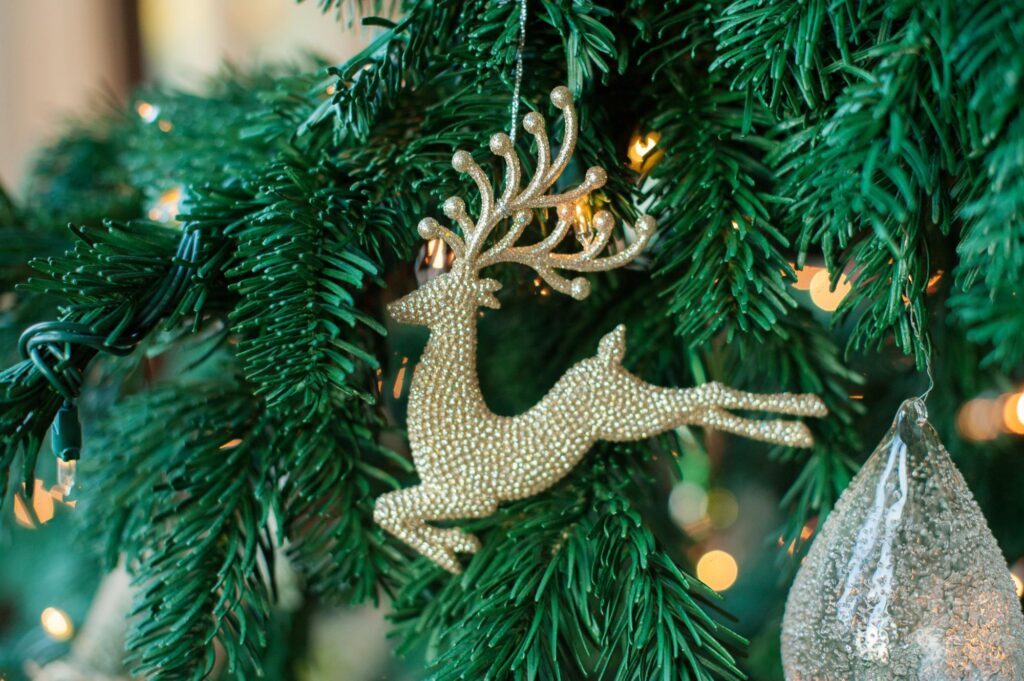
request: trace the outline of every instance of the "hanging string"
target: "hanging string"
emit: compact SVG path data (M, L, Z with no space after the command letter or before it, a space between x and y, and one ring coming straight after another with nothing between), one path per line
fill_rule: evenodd
M520 101L520 94L523 75L523 55L526 37L527 9L527 0L519 0L520 9L519 24L519 36L515 59L514 83L513 96L511 106L511 121L509 138L514 146L516 142Z
M935 384L932 368L930 343L927 343L920 327L915 304L912 295L911 286L911 282L908 281L906 293L909 306L909 320L918 344L925 354L925 370L928 381L928 387L920 396L921 403L924 403L934 388Z

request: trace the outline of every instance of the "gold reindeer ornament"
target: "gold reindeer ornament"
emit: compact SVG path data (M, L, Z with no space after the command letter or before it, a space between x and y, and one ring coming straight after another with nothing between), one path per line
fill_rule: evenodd
M461 198L451 197L444 202L443 213L459 227L462 237L429 217L419 223L418 232L425 239L442 239L456 256L452 268L387 307L396 322L425 325L431 334L412 381L408 405L408 435L420 485L384 494L377 499L374 514L376 523L453 574L462 571L456 553L475 553L480 541L458 528L439 528L430 522L488 516L503 502L536 495L565 477L597 441L636 441L685 425L712 427L766 442L805 447L813 443L805 424L784 420L754 420L733 415L727 409L744 409L799 416L824 416L827 410L819 397L809 394L751 394L713 383L683 390L653 386L626 371L621 364L625 349L625 328L620 324L599 342L597 355L573 365L535 407L516 417L499 416L488 410L479 385L476 367L478 307L498 308L497 281L480 277L480 270L499 263L518 263L532 268L554 289L580 300L589 294L589 282L581 277L567 279L556 271L597 272L624 266L640 253L654 232L655 221L647 215L636 220L636 240L616 254L599 258L611 235L615 220L603 210L593 217L594 237L577 253L554 252L572 227L575 202L604 185L607 173L600 167L589 168L581 185L563 193L547 193L568 164L576 143L578 120L568 88L554 88L550 98L564 117L565 133L557 155L552 159L543 116L533 111L523 118L523 128L534 137L537 150L535 174L521 189L521 165L508 134L493 134L489 149L505 161L504 188L497 197L486 174L465 150L454 153L453 168L472 177L480 194L480 211L474 222ZM558 221L547 237L532 245L516 245L536 209L556 208ZM509 230L485 250L485 243L498 224L510 218Z

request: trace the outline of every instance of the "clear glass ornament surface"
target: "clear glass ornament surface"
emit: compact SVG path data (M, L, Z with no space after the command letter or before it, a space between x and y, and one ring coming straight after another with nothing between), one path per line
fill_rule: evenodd
M905 401L888 433L843 494L806 556L788 596L782 632L782 655L787 681L1019 681L1024 679L1024 621L1009 570L979 507L929 422L922 400Z

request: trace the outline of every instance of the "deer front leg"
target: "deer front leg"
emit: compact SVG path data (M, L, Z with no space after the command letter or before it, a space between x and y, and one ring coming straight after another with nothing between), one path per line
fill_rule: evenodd
M813 445L813 437L805 424L796 421L751 419L740 417L716 407L709 407L699 420L700 425L732 433L756 440L776 444L799 447L809 447Z
M474 535L468 534L457 528L438 528L427 524L427 520L445 520L487 516L497 509L496 501L476 493L463 493L453 488L422 484L418 486L385 494L377 499L374 511L374 520L395 536L448 571L457 574L463 569L454 553L475 553L480 547L479 541Z
M734 389L717 382L710 382L692 389L700 392L708 399L723 409L743 409L763 411L780 414L800 416L819 417L827 415L827 409L821 398L813 394L802 394L784 393L764 394L752 393Z

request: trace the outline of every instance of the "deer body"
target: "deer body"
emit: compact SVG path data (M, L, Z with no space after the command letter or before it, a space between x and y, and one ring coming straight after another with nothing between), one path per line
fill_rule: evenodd
M388 307L396 321L426 325L432 334L412 380L408 410L409 440L420 485L382 495L377 501L373 517L381 526L451 572L462 570L455 553L477 551L479 540L457 528L438 528L429 522L490 515L500 502L534 496L563 479L597 441L637 441L686 424L714 427L756 439L796 446L810 446L812 437L804 424L795 421L746 419L725 410L747 409L797 415L824 415L825 407L816 395L761 395L732 390L714 382L685 390L650 385L622 368L626 331L620 324L600 341L597 354L572 366L539 403L524 413L510 418L489 411L478 382L476 326L479 306L498 308L496 281L478 276L482 268L505 261L531 265L553 288L579 299L590 292L586 279L565 280L553 270L597 271L622 266L638 254L653 233L654 221L644 216L637 223L638 240L617 255L600 258L615 222L603 210L595 216L596 239L575 255L552 252L568 231L569 221L565 206L604 184L604 171L592 167L581 186L558 196L545 193L565 167L575 143L576 117L567 89L556 88L551 99L564 113L567 131L557 158L551 161L542 119L535 112L525 116L524 127L537 139L538 155L536 176L519 192L519 162L506 135L492 136L491 150L506 160L505 192L497 200L484 173L465 152L456 152L452 165L472 176L481 192L481 211L476 222L470 219L460 198L447 199L444 212L462 228L466 241L430 218L418 227L423 238L443 238L457 255L452 271L442 274ZM558 207L559 222L547 237L533 246L514 246L536 208ZM510 231L484 253L484 242L497 223L511 217Z

